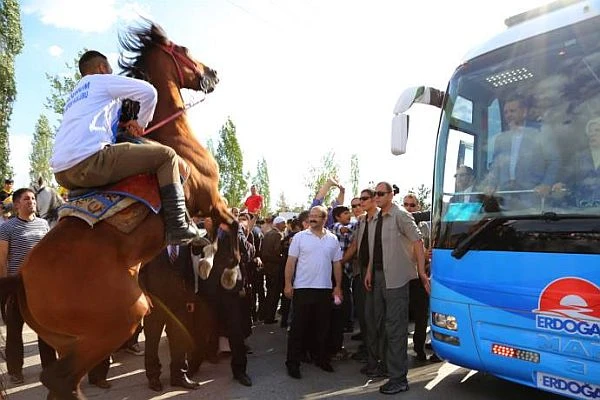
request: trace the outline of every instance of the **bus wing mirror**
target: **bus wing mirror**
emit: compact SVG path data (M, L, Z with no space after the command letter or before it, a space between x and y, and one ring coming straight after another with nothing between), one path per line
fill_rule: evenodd
M392 154L396 155L400 155L406 153L406 147L408 138L409 120L409 116L406 114L396 114L392 121L392 137L391 148Z
M434 88L422 86L417 87L413 87L405 89L398 99L394 108L394 114L406 113L414 103L418 103L436 106L436 107L441 108L444 96L444 92Z
M443 103L444 92L434 88L423 86L418 86L405 89L398 99L394 108L394 116L392 122L392 137L391 150L394 155L400 155L405 153L407 144L409 125L409 117L406 113L414 103L418 103L432 105L441 108Z

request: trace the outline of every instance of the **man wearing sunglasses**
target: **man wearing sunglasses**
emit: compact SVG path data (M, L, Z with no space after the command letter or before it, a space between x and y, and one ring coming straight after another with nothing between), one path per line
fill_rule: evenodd
M374 218L379 210L374 200L375 191L369 188L361 191L360 197L353 199L351 203L354 214L357 219L357 225L351 242L344 254L342 261L342 265L353 259L353 281L352 286L354 306L357 311L357 316L361 331L359 336L354 336L351 338L362 341L357 353L352 356L353 359L360 361L367 361L367 352L366 348L367 328L365 317L365 295L364 278L369 261L369 241L371 236L369 232L375 232ZM368 365L360 371L366 374L370 377L379 377L379 371L376 366L370 369ZM361 209L361 213L357 215L356 209Z
M368 346L369 358L368 365L372 367L377 365L378 349L385 349L385 355L378 355L384 363L379 363L379 368L386 369L390 377L389 381L379 388L382 394L395 394L409 390L407 378L408 366L407 350L408 344L408 321L409 281L417 276L414 266L413 253L416 257L418 272L426 291L429 292L429 281L425 269L425 256L421 234L411 214L393 203L394 190L388 182L380 182L376 187L374 200L380 210L375 219L375 227L372 241L369 233L369 243L370 257L364 281L367 292L365 303L365 314L367 322Z
M475 178L473 169L471 167L464 165L460 165L457 169L454 176L456 179L455 184L455 188L456 194L450 200L451 203L467 203L471 201L478 201L477 196L468 193L474 192L474 184Z
M413 348L416 354L416 360L422 362L428 360L425 350L426 334L428 321L429 305L429 296L424 287L421 279L416 278L409 281L409 310L414 319L415 324L413 338ZM426 270L429 271L430 267L430 250L429 246L430 226L429 220L423 221L417 223L423 237L424 248L426 256L425 261ZM415 217L415 221L417 221L417 216L422 215L420 203L417 197L414 193L409 193L404 196L403 203L403 207ZM434 354L428 358L430 362L438 362L441 360Z

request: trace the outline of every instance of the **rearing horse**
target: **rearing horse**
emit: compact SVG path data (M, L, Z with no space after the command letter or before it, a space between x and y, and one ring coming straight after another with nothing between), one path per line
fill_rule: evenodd
M41 380L49 389L49 398L68 399L81 399L79 382L86 373L100 361L108 356L129 338L149 308L146 299L137 283L137 274L142 263L155 257L165 245L163 220L160 215L151 213L131 232L125 235L107 223L100 222L92 228L84 221L71 217L63 218L30 253L21 268L21 274L14 278L4 278L0 283L0 289L18 289L21 308L25 321L48 343L58 351L59 359L55 364L42 372ZM121 56L119 63L127 75L148 80L158 90L158 102L153 122L167 121L152 132L151 138L173 148L188 164L191 170L185 186L188 211L193 215L200 214L212 217L217 228L221 222L228 225L230 234L237 235L238 226L218 192L218 167L212 156L195 139L185 115L180 89L185 88L211 93L218 80L214 71L191 57L186 48L173 44L160 27L148 21L149 26L132 29L119 38L124 50L135 55L130 57ZM239 260L239 250L235 246L231 249L230 266L236 266ZM236 280L232 273L228 278Z

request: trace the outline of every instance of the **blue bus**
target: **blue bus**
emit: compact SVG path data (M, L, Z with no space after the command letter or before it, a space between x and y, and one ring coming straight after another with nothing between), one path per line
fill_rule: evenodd
M577 399L600 399L600 1L558 1L558 2L506 19L507 29L468 54L452 76L445 91L427 87L410 88L404 91L396 104L392 126L392 152L399 155L406 151L409 117L406 113L415 102L441 108L436 148L432 206L431 326L433 347L440 358L457 365L489 373L508 380Z

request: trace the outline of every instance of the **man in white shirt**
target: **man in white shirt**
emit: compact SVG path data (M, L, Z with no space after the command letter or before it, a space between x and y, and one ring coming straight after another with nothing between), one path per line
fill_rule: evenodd
M293 301L293 314L288 342L287 357L286 365L290 376L297 379L301 378L299 367L302 356L302 345L306 335L314 333L318 352L316 363L320 368L328 372L334 371L330 363L326 343L330 323L332 303L341 304L343 299L342 290L342 268L341 264L342 254L337 237L324 227L328 216L327 208L323 206L316 206L311 208L309 216L310 228L296 234L291 243L285 268L285 281L284 294ZM332 267L335 281L335 286L332 293Z
M173 149L155 142L142 144L116 143L116 135L120 117L122 100L129 99L138 102L140 106L138 119L125 122L120 125L135 137L143 136L145 128L152 119L157 100L157 90L148 82L112 74L112 68L103 54L92 50L83 54L79 61L79 67L82 77L73 90L65 106L62 122L56 136L51 163L57 182L62 186L69 189L98 187L117 182L129 176L144 173L153 173L157 175L163 207L166 229L166 239L168 244L183 244L195 238L198 232L194 226L188 222L185 212L185 198L179 175L177 155Z

